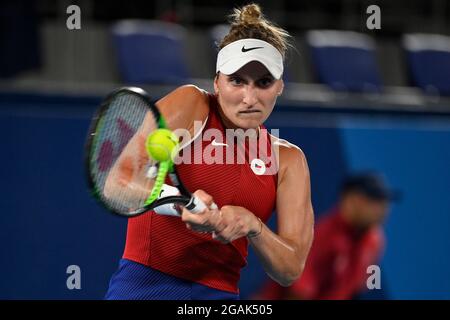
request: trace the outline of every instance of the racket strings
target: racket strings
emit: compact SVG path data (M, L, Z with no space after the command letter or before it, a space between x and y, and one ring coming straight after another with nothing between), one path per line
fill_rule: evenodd
M91 174L97 189L97 193L108 206L115 210L125 214L141 208L147 199L153 187L154 180L148 176L147 172L152 165L145 149L145 139L134 135L144 124L147 134L158 128L157 120L149 110L147 101L136 95L127 93L121 93L112 99L99 120L96 132L91 160ZM136 141L129 143L134 136ZM120 167L117 161L121 156Z

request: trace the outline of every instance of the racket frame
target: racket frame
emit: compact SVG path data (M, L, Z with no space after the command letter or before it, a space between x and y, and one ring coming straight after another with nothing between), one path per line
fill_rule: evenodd
M204 208L204 204L193 196L185 187L181 181L178 175L175 164L171 163L168 175L174 187L178 188L181 194L178 196L170 196L158 199L151 203L131 212L126 213L118 211L109 205L102 199L101 192L97 187L91 174L91 160L92 148L98 137L96 133L101 129L101 122L112 101L121 93L133 94L144 100L147 104L148 110L151 111L158 124L158 128L163 128L168 129L165 121L161 114L154 104L151 98L145 90L137 87L127 87L121 87L111 92L102 102L100 106L95 112L90 124L87 138L84 149L84 163L86 179L87 183L92 195L106 208L108 212L129 218L137 216L164 204L173 203L179 204L184 206L189 210L202 211Z

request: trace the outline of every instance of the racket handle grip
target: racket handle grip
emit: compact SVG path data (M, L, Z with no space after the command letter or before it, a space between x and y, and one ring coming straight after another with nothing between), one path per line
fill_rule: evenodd
M185 207L186 209L195 214L204 211L207 207L204 203L203 201L198 198L193 196L190 201ZM217 205L214 202L210 207L209 209L218 209Z
M167 203L169 204L162 205L157 207L153 209L155 213L162 215L175 216L179 217L181 214L177 206L178 205L176 205L172 203ZM175 196L180 194L178 188L166 184L162 184L161 191L159 196L158 199L164 197L171 196Z

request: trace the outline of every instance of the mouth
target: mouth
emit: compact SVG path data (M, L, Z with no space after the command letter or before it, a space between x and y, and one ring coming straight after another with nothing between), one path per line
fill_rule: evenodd
M259 110L244 110L242 111L237 112L240 114L250 114L261 113L261 111Z

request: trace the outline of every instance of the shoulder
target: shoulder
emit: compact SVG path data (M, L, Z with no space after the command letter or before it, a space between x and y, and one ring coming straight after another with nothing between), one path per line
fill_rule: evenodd
M209 96L208 92L194 85L188 85L181 86L172 91L162 98L156 103L158 107L163 108L168 104L172 105L176 105L184 108L193 107L201 107L209 103Z
M208 97L208 93L206 90L202 89L195 85L191 84L187 84L176 88L173 92L173 94L176 94L185 96L188 98L200 99L204 99Z
M321 239L325 237L326 239L330 239L330 237L337 235L337 216L335 212L326 212L319 216L319 217L315 226L316 236L317 239Z
M304 160L307 158L301 148L294 144L284 139L281 139L271 134L269 134L271 141L272 146L280 156L281 157L285 158L288 160L293 161Z
M167 119L169 123L169 127L178 128L183 127L188 128L195 121L203 121L207 118L209 111L209 102L210 96L208 92L194 85L183 85L172 91L156 102L156 105L161 112L165 119Z
M379 250L383 248L384 247L385 239L384 233L382 228L378 226L376 227L375 227L371 230L370 231L367 236L367 245L375 249L375 250Z
M294 169L290 172L295 171L299 174L309 174L306 156L302 149L296 145L284 139L281 139L270 134L272 149L274 150L279 161L279 178L283 178L286 173L288 168Z

